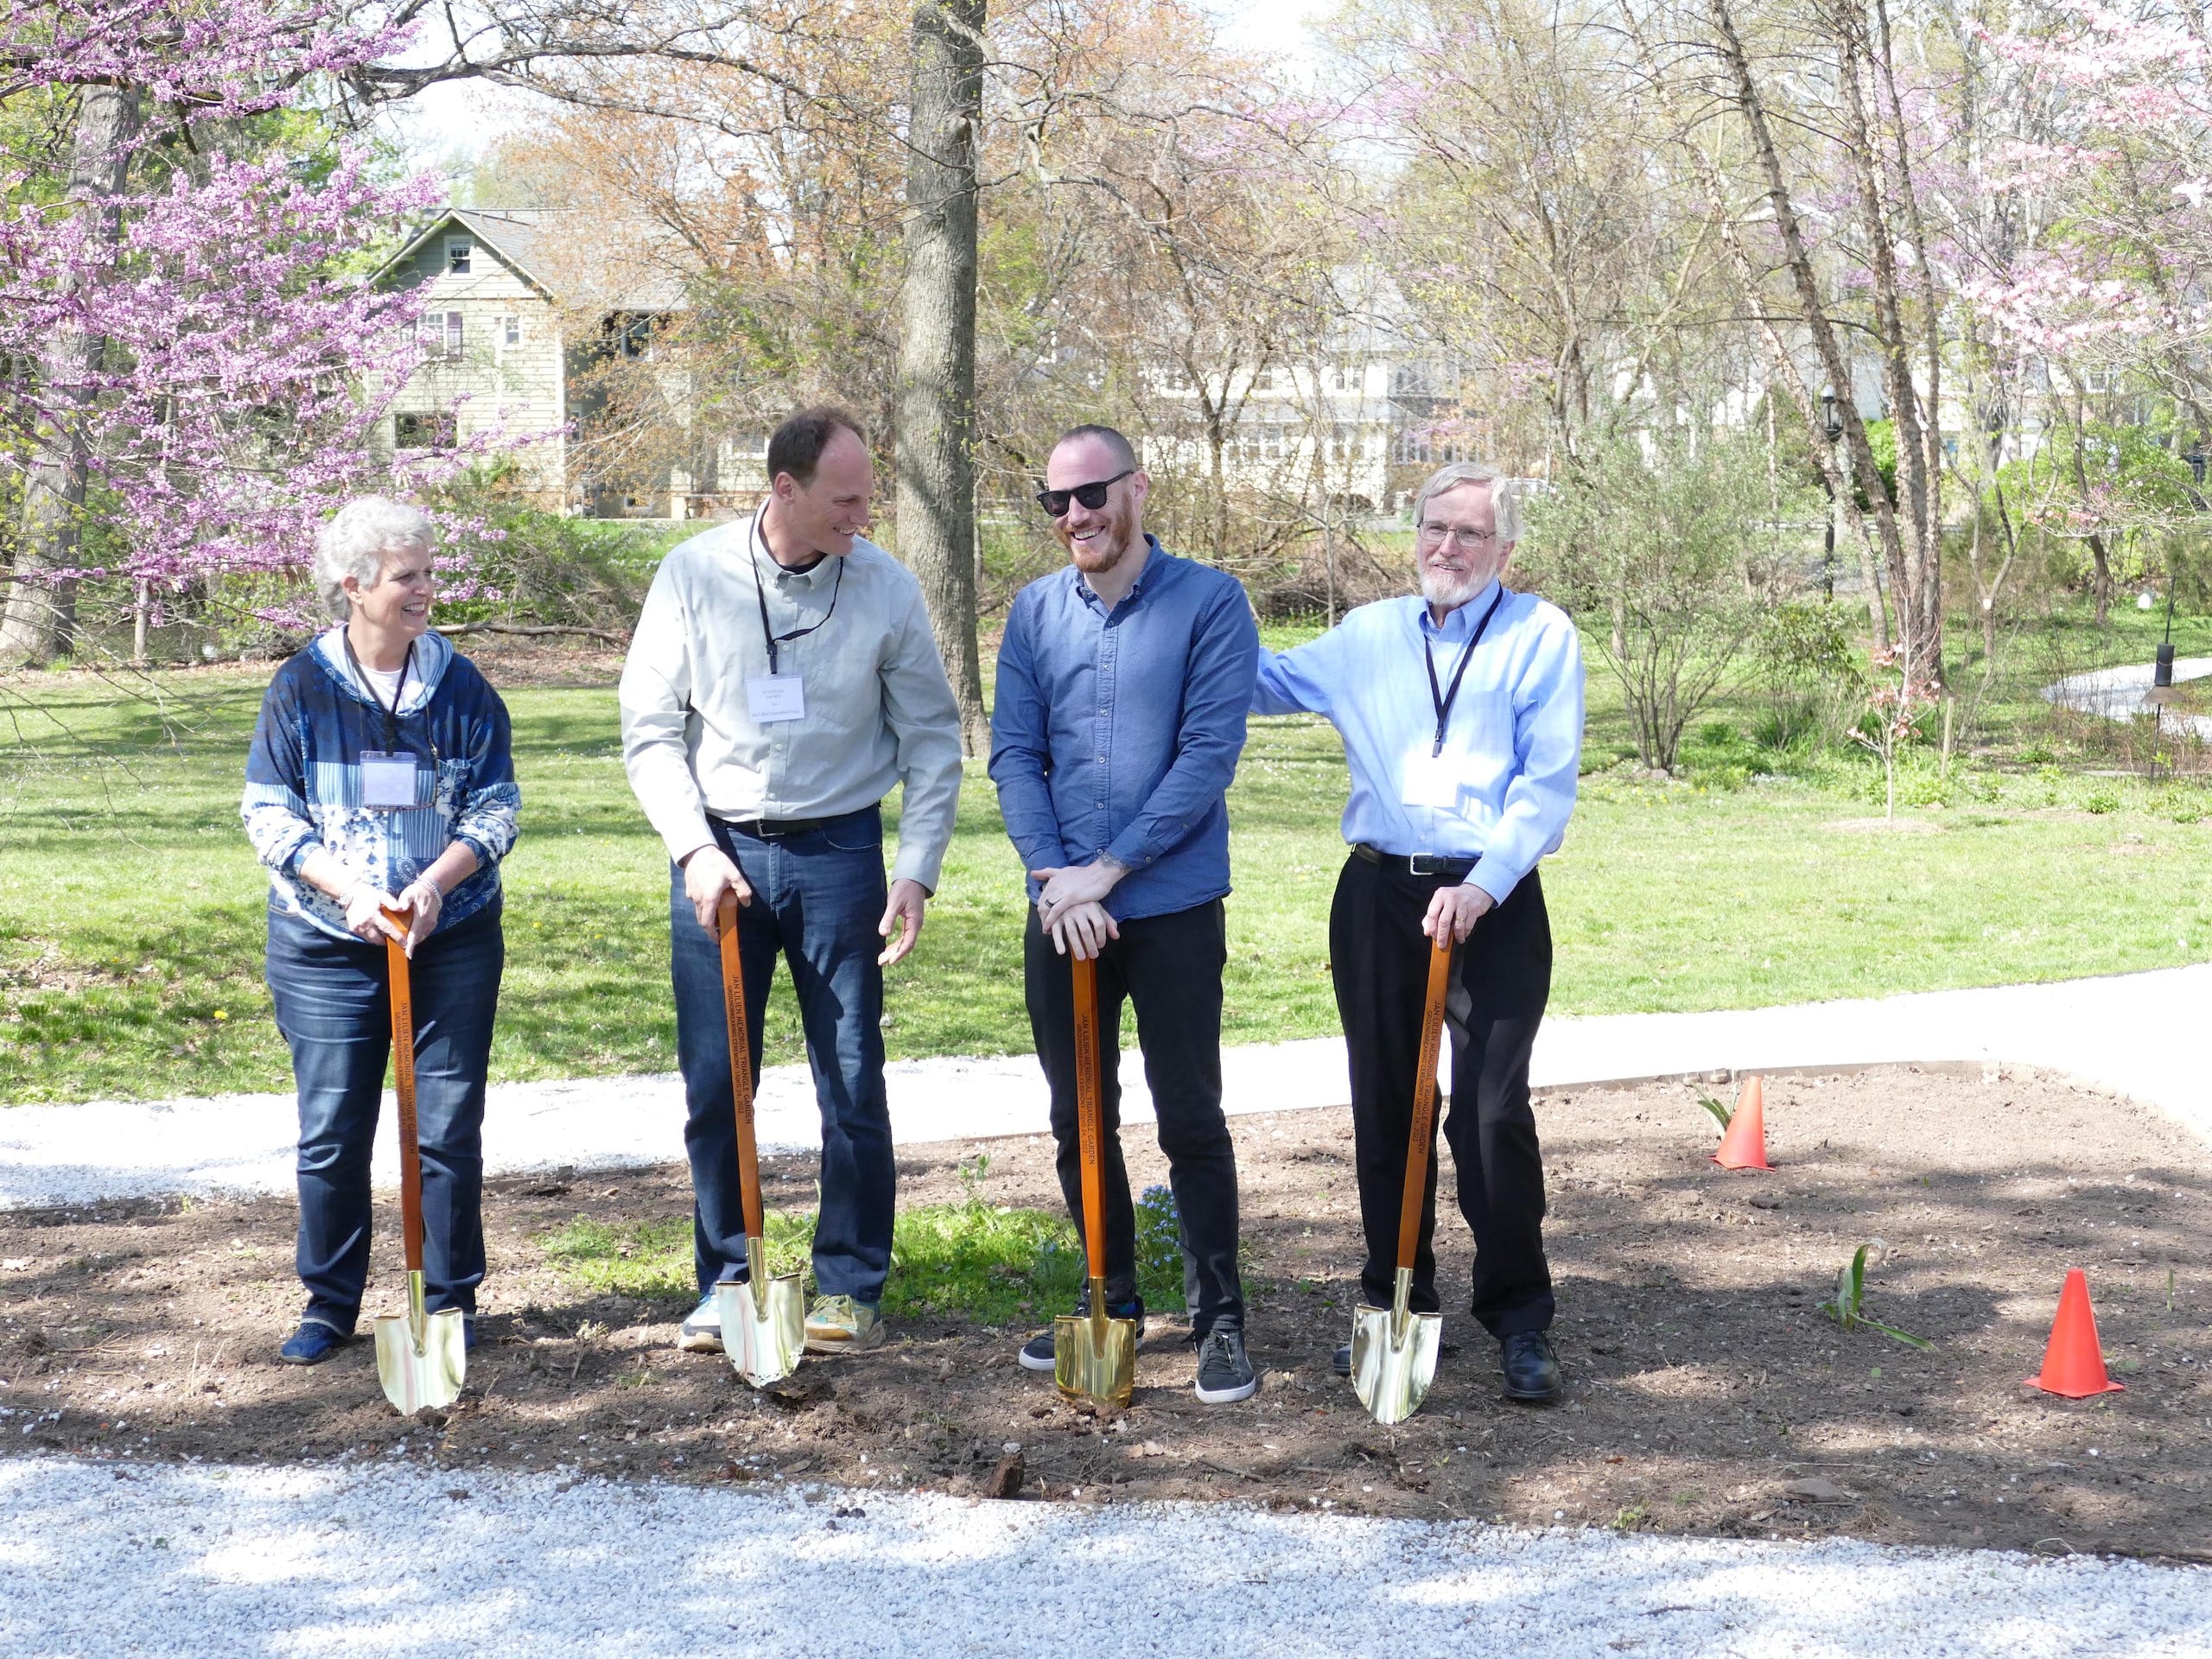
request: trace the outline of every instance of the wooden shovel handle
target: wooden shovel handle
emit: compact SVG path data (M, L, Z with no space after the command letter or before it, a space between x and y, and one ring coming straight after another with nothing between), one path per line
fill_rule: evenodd
M739 903L733 891L724 890L718 905L717 920L734 1102L742 1212L747 1239L766 1237L756 1143L753 1085L738 925ZM756 1284L765 1285L767 1278L762 1264L747 1262Z
M1439 1095L1436 1077L1446 997L1455 946L1448 932L1433 942L1429 966L1401 1219L1396 1266L1402 1270L1414 1268L1427 1195L1427 1183Z
M414 1033L410 960L401 941L386 937L389 981L389 997L398 1110L397 1135L401 1171L401 1205L405 1268L410 1273L423 1272L424 1240L416 1090ZM412 912L385 908L382 914L394 925L404 929L411 920Z
M1073 1015L1084 1241L1088 1278L1103 1281L1106 1274L1103 1219L1101 1085L1096 960L1071 957L1073 977Z

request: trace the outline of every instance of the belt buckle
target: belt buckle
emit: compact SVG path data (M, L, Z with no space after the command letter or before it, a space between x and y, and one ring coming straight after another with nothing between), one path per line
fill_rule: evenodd
M1427 876L1446 874L1440 867L1446 861L1430 855L1415 854L1408 855L1408 867L1410 875Z

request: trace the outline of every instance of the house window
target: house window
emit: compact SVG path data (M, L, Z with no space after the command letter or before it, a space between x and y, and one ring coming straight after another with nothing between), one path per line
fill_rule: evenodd
M504 345L512 347L518 345L520 338L520 318L515 315L509 315L501 319L502 337Z
M1471 445L1437 432L1434 429L1408 428L1397 434L1393 459L1401 463L1442 464L1472 459Z
M456 441L455 424L454 414L449 411L404 413L394 416L394 437L398 448L429 449L453 448Z
M446 268L448 274L465 275L471 272L474 246L472 239L465 237L447 238L445 244Z
M425 312L418 321L418 339L427 358L456 359L461 356L463 342L463 314L458 311Z

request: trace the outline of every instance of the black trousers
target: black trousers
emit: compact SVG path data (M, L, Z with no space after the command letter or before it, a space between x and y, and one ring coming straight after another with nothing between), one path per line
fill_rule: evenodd
M1455 1162L1460 1208L1476 1241L1471 1312L1496 1338L1548 1329L1555 1306L1541 1234L1545 1203L1541 1153L1529 1089L1529 1053L1548 998L1553 946L1540 880L1533 870L1503 903L1482 917L1459 953L1446 999L1446 1027L1451 1044L1452 1102L1442 1130ZM1332 973L1349 1051L1357 1166L1366 1249L1360 1285L1370 1305L1390 1306L1431 944L1420 927L1433 893L1456 880L1393 873L1352 855L1340 874L1331 915ZM1439 1311L1433 1249L1437 1166L1432 1156L1410 1301L1414 1312Z
M1225 944L1224 906L1217 900L1179 912L1122 922L1097 961L1106 1284L1109 1304L1124 1305L1136 1298L1135 1212L1120 1142L1119 1028L1124 998L1135 1004L1139 1039L1180 1224L1185 1294L1193 1334L1243 1327L1243 1300L1237 1267L1238 1201L1235 1153L1222 1108L1220 1036ZM1049 1084L1058 1173L1066 1203L1080 1230L1084 1224L1073 1022L1072 959L1058 953L1032 906L1025 941L1025 989L1035 1045Z

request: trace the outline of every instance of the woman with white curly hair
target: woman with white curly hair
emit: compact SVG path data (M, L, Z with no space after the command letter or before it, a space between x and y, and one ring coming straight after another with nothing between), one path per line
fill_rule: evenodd
M475 1291L483 1276L480 1133L489 1050L504 957L499 864L516 839L518 804L506 709L480 672L431 628L435 527L420 510L379 496L349 502L321 531L313 576L334 625L278 669L264 697L249 757L241 810L248 836L270 877L266 969L277 1022L291 1050L300 1104L298 1272L308 1296L302 1321L279 1357L302 1366L322 1361L353 1334L367 1278L371 1238L371 1154L391 1043L385 939L400 940L411 959L428 1309L460 1308L473 1344Z

